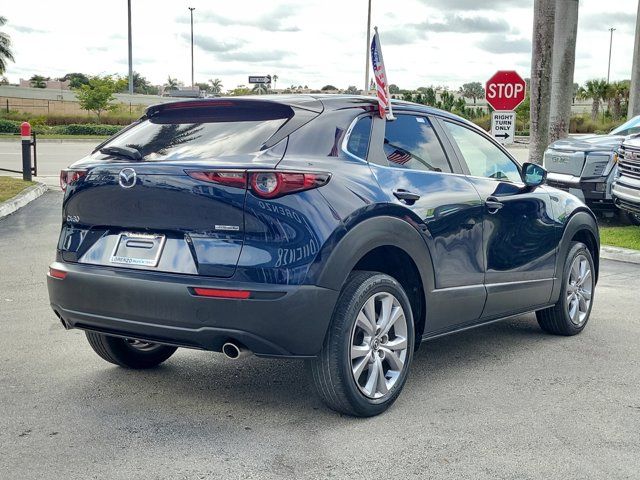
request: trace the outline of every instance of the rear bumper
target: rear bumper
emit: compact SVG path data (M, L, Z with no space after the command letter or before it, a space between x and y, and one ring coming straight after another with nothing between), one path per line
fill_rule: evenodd
M320 350L339 292L315 286L294 286L263 284L245 284L201 277L136 271L128 269L101 267L56 262L50 267L67 272L66 278L60 279L46 276L51 306L67 327L96 331L112 335L200 349L219 351L223 343L231 339L243 344L258 356L301 357L315 356ZM251 290L257 298L243 299L223 299L194 296L190 287Z

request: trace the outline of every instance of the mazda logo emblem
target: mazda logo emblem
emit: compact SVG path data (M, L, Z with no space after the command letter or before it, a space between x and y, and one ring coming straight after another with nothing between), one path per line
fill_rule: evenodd
M137 176L135 170L131 168L125 168L120 171L119 176L119 183L122 188L131 188L136 185Z

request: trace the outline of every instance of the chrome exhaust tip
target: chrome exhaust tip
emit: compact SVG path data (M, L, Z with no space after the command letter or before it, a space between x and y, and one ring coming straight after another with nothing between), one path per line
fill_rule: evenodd
M251 355L251 351L233 342L225 342L222 347L222 352L227 358L232 360L236 360L247 357Z

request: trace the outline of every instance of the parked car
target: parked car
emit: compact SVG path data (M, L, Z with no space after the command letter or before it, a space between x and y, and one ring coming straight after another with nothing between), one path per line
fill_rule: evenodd
M60 174L64 195L61 230L55 262L51 264L47 281L52 308L65 327L83 329L94 351L106 361L128 368L149 368L166 360L180 347L217 351L235 360L251 353L263 357L306 359L316 390L330 408L350 415L369 416L384 412L400 394L419 344L427 340L534 310L543 331L571 336L583 330L590 316L599 263L599 234L594 215L576 196L542 185L547 172L539 165L518 163L484 131L456 115L412 103L394 102L395 121L380 119L374 98L336 95L318 96L297 95L184 101L150 107L145 116Z
M640 225L640 136L637 135L626 139L618 151L618 173L613 185L612 194L615 204L621 209L628 213L629 216L634 219L636 224Z
M613 202L611 187L616 175L616 152L624 140L626 136L640 132L640 116L636 116L630 120L612 131L607 135L578 135L558 140L550 145L545 152L543 164L548 172L547 183L552 186L570 192L585 202L591 209L600 211L607 216L617 211ZM628 220L634 221L635 217Z

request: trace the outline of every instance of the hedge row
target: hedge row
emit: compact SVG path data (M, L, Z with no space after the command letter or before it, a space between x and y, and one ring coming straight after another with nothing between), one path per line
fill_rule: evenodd
M80 124L60 125L51 127L44 125L36 125L32 125L32 130L37 134L83 135L93 135L110 136L115 134L122 129L122 126L116 125L94 124ZM13 120L0 119L0 133L20 133L20 128L21 122Z

